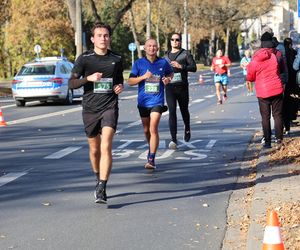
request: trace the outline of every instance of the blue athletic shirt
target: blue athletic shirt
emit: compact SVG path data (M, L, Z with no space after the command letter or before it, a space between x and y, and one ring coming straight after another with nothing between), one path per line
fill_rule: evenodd
M137 60L134 64L131 72L130 77L138 77L144 75L148 70L153 74L153 78L141 81L138 85L138 107L153 107L159 105L164 106L164 85L162 81L163 77L172 73L173 69L172 68L166 59L158 57L152 64L146 57Z

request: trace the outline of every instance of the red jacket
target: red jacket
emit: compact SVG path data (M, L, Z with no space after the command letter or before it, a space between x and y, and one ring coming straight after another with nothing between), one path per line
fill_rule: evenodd
M252 60L247 67L247 81L255 82L256 96L262 98L266 98L278 95L283 93L283 86L282 82L280 78L278 61L274 52L272 48L261 48L253 55Z

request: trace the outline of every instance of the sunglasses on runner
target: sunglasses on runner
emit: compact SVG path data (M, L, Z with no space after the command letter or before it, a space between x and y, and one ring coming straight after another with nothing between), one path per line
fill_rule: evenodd
M171 41L175 41L179 42L181 40L177 38L175 39L171 38Z

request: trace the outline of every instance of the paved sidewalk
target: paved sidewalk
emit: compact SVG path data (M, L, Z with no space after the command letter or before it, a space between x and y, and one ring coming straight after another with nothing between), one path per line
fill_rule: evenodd
M268 155L272 152L276 152L276 148L268 149L263 149L260 143L260 136L254 135L253 141L249 145L247 152L245 153L244 160L241 164L241 172L237 183L237 187L231 195L227 212L227 219L228 227L224 239L222 250L253 250L262 249L263 239L267 213L267 209L280 209L282 211L281 203L286 202L300 202L300 180L299 167L294 164L278 164L278 162L272 160ZM300 126L291 128L291 137L294 138L300 137ZM284 245L288 245L283 236ZM278 214L280 220L280 213Z
M254 187L254 191L250 216L250 227L248 231L247 244L247 250L252 250L261 249L262 247L264 231L264 226L266 219L267 209L280 209L280 203L298 201L300 200L300 175L294 174L292 170L295 170L295 164L283 165L277 164L274 161L270 167L270 157L268 156L271 151L276 149L261 149L257 166L256 184ZM300 127L291 127L291 137L300 137Z

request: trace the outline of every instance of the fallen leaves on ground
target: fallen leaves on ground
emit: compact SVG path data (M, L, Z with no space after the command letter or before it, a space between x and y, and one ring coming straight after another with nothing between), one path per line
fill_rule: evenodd
M281 229L283 241L286 249L293 250L300 250L300 201L294 201L292 202L282 202L278 204L269 204L269 209L276 209L281 222ZM288 171L288 174L293 175L300 175L300 169L299 165L300 161L300 138L295 137L293 138L285 138L283 142L283 146L279 150L272 152L269 156L271 159L270 165L279 165L292 164Z

